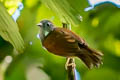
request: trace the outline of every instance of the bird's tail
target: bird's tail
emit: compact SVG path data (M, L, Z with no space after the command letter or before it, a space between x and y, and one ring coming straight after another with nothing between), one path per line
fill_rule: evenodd
M82 58L82 60L90 70L92 68L95 66L95 67L99 67L100 65L101 63L102 65L102 58L103 54L100 52L94 51L96 50L91 49L88 47L84 48L83 48L81 52L78 56L81 60Z

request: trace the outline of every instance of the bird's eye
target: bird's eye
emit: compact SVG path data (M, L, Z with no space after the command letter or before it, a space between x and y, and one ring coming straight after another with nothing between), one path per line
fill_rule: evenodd
M50 26L50 23L47 23L47 26Z
M49 24L46 25L49 26Z

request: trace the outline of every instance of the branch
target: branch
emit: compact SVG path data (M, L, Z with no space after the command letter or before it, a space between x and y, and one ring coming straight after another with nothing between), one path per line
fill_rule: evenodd
M69 58L67 58L68 62L67 68L68 76L68 80L76 80L75 73L75 63L74 58L67 57Z
M75 63L74 58L70 57L67 57L66 66L65 66L67 70L68 74L68 80L76 80L75 73ZM66 28L71 30L71 25L69 24L63 23L63 28Z

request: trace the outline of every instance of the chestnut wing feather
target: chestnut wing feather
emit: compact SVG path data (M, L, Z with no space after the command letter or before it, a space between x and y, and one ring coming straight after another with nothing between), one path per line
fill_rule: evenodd
M45 39L43 43L43 44L47 50L57 55L66 56L75 56L75 53L80 53L80 46L78 45L85 45L85 41L77 36L76 34L69 30L62 28L55 28L54 31L51 32Z
M43 44L47 49L49 51L57 55L64 56L76 56L80 58L86 65L88 68L92 68L94 66L99 67L100 64L102 64L102 58L103 54L100 52L90 48L88 46L83 39L82 39L74 33L71 31L66 29L60 28L55 28L55 30L50 33L46 38L43 43Z

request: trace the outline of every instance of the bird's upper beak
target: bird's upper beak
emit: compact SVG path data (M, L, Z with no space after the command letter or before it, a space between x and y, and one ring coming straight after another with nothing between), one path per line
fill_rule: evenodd
M41 23L39 23L36 25L42 27L43 24Z

